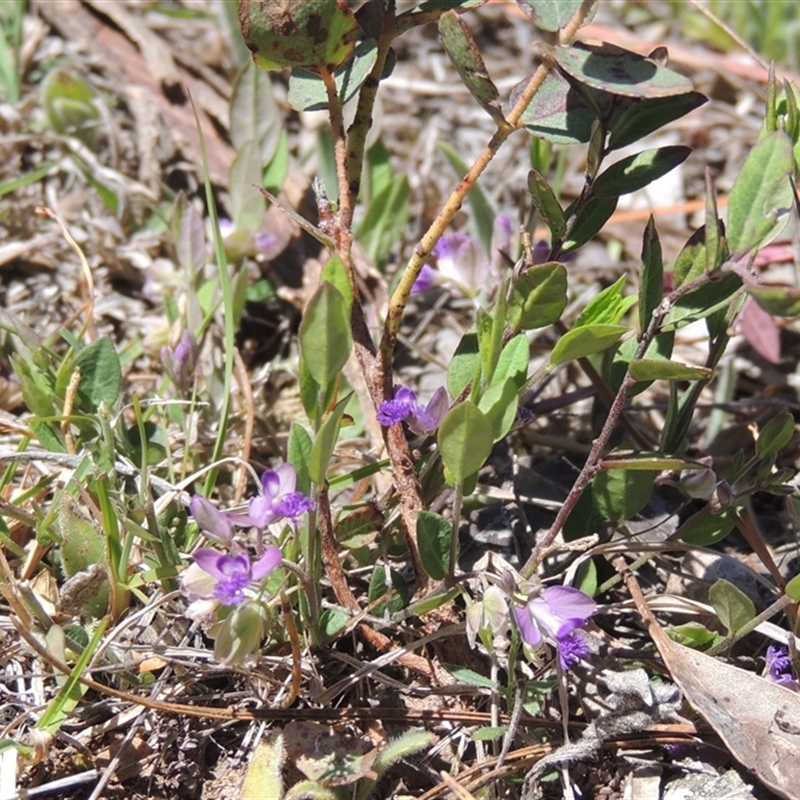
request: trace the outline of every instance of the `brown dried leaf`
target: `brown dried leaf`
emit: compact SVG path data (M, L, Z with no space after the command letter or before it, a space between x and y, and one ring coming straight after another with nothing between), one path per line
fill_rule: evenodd
M626 582L639 611L647 622L649 631L673 679L694 709L703 716L729 748L731 755L756 775L760 781L779 796L791 800L797 797L797 788L800 784L800 694L749 672L671 641L658 624L648 606L635 577L620 566L626 576Z

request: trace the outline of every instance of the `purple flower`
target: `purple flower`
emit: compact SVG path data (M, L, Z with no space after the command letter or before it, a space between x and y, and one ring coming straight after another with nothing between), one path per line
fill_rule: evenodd
M187 330L183 330L178 344L173 350L167 346L163 347L160 352L161 359L165 370L177 388L183 391L187 391L191 388L194 381L199 353L196 338Z
M206 498L200 495L193 495L189 503L190 512L207 537L220 544L229 544L233 536L233 528L228 515L218 510L215 505Z
M416 433L427 435L437 430L443 421L449 409L449 399L447 391L444 387L439 387L426 405L416 404L408 420L409 427Z
M439 387L426 405L417 402L417 397L413 390L403 387L398 387L395 391L395 397L391 400L381 402L376 415L379 422L386 427L406 420L413 432L425 435L432 433L440 426L449 409L449 399L445 387Z
M437 281L438 272L426 262L422 267L412 287L412 293L425 291L432 287Z
M405 387L399 387L395 389L395 395L393 399L384 401L380 404L376 414L377 419L380 424L387 427L403 421L413 412L417 404L417 399L416 395L412 390Z
M295 468L290 463L284 463L275 470L267 470L261 475L262 493L251 499L247 514L229 514L229 519L235 524L250 527L256 527L262 530L286 517L296 524L301 516L315 507L314 502L303 493L296 491L297 474Z
M770 645L767 650L765 659L768 672L766 678L772 682L777 683L795 691L800 691L800 683L793 678L791 670L791 662L787 650L781 647Z
M575 588L566 586L547 587L539 593L531 596L524 607L517 607L513 609L516 622L523 640L532 647L539 647L546 639L556 645L563 663L575 658L576 649L580 645L574 640L570 640L570 634L584 624L596 611L596 604L590 596ZM562 647L565 651L565 656L561 656Z
M489 273L489 260L483 247L463 232L445 233L434 246L432 253L437 259L437 267L442 277L453 281L469 297L476 295L486 284Z
M591 649L585 636L576 631L559 640L557 645L559 661L561 668L566 671L571 668L580 661L588 657L591 653Z
M239 605L245 598L245 592L247 588L261 580L279 565L282 557L281 550L275 546L267 547L262 557L253 563L247 554L228 555L211 548L199 548L193 555L194 563L188 567L181 577L182 590L189 600L205 602L215 600L226 606Z

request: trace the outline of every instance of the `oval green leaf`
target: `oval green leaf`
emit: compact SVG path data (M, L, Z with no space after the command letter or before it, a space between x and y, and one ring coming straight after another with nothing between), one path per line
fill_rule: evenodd
M577 42L568 47L558 46L553 49L553 53L560 67L568 74L583 84L596 89L629 97L643 98L666 97L688 93L693 90L692 82L687 78L665 67L648 58L608 43Z
M490 454L494 441L492 424L478 407L469 400L450 410L439 429L437 437L440 452L444 463L456 484L462 484L465 479L474 474L481 468Z
M434 580L443 580L448 573L453 532L453 524L434 512L420 511L417 518L417 538L421 563L427 574Z
M550 363L554 366L600 352L614 344L629 328L623 325L591 324L570 330L560 338L551 352Z
M561 263L550 262L533 268L518 277L513 286L506 319L512 330L529 330L550 325L558 320L566 307L568 301L567 292L567 270Z
M611 166L598 176L593 185L593 193L599 197L616 197L636 191L645 187L670 171L683 162L692 153L691 148L683 146L667 146L641 152L622 159Z
M324 391L337 376L347 362L352 346L352 338L346 301L339 290L326 280L321 285L308 305L299 329L300 346L304 361L310 375Z

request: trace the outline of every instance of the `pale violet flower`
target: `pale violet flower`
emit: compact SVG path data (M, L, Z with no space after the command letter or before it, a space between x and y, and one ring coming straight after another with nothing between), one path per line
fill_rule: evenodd
M412 291L423 291L439 283L453 283L466 297L474 297L481 292L491 294L497 287L503 268L505 258L504 254L508 255L511 245L511 222L508 217L501 215L494 220L492 237L491 258L483 245L463 232L457 231L444 233L434 246L431 253L436 265L424 264L413 286Z
M172 349L167 346L161 348L160 355L164 369L178 389L182 391L189 391L194 383L199 353L198 345L196 339L188 330L184 330L176 347Z
M547 642L555 645L558 651L561 667L567 668L588 653L588 644L573 635L596 611L596 604L590 596L575 588L566 586L552 586L531 594L524 607L513 607L514 618L524 642L533 647L538 647Z
M193 604L197 603L193 611L201 611L205 616L214 605L235 606L242 602L247 595L247 590L254 587L280 564L282 556L281 549L273 545L266 548L260 558L253 563L246 553L229 555L210 548L199 548L193 555L194 562L181 574L181 591Z
M229 544L233 537L233 526L227 514L218 510L216 506L206 498L200 495L193 495L189 503L189 510L200 528L209 539L221 544Z
M427 404L418 403L416 393L406 387L398 387L395 391L395 395L393 399L381 403L376 414L378 420L382 425L387 426L406 421L412 431L426 436L436 431L441 424L449 409L449 399L445 387L439 387L435 392Z
M246 514L229 514L229 519L235 524L263 530L272 524L286 518L297 524L302 516L315 507L314 502L302 492L296 491L297 475L295 467L285 462L274 470L267 470L261 475L262 492L251 499Z
M765 658L767 670L766 678L772 682L777 683L785 687L794 691L800 691L800 682L793 678L791 668L791 662L788 652L785 648L770 645L767 650Z
M416 406L417 402L416 394L410 389L401 386L395 389L394 397L381 403L376 413L377 420L382 425L387 427L403 421L410 415Z

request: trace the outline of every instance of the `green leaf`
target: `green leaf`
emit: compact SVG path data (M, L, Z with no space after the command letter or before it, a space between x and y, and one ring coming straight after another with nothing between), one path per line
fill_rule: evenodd
M263 221L266 210L266 200L258 188L262 171L261 153L257 142L250 140L241 147L232 164L229 176L232 218L236 229L247 231L256 231Z
M508 725L501 725L499 726L483 726L476 729L472 735L473 740L480 741L495 741L501 738L508 730Z
M353 299L352 289L347 269L341 259L337 255L332 255L328 259L322 269L321 276L321 281L330 283L340 292L345 301L347 314L349 319L351 314Z
M518 5L532 20L536 26L542 30L553 32L557 32L566 26L583 5L582 0L518 0ZM589 10L582 24L588 24L594 16L596 1Z
M644 358L631 361L629 365L629 373L638 381L669 380L704 380L710 377L712 371L705 367L699 367L668 360Z
M746 285L745 289L766 312L778 317L795 317L800 315L800 290L796 286L781 284L767 284L761 283L757 285Z
M333 71L339 102L343 105L354 96L366 79L377 61L377 42L373 39L365 39L358 44L353 53L353 57ZM291 72L287 101L292 108L299 112L324 110L328 109L328 98L323 79L318 75L303 68L295 68Z
M320 286L307 307L299 328L300 348L310 375L324 391L337 378L348 359L352 345L350 322L346 302L339 290L326 280Z
M526 336L520 333L510 339L502 349L493 377L493 383L502 383L507 378L511 378L518 389L522 388L527 377L527 371L530 358L530 346Z
M593 597L597 594L598 586L598 574L597 567L593 559L587 559L580 564L577 571L574 583L574 587Z
M706 247L707 237L705 224L692 234L680 252L673 266L673 285L677 287L704 274L707 270L709 260ZM721 261L715 266L720 266L723 260L727 260L728 254L726 247L722 243L718 257ZM724 231L722 223L717 221L717 235L721 241Z
M708 98L697 92L691 91L681 95L662 98L646 98L628 107L611 123L608 146L612 150L628 146L706 103Z
M652 214L648 221L643 237L642 256L642 267L639 291L639 323L641 332L647 330L653 313L660 305L663 297L663 261L660 241Z
M606 197L592 197L585 205L576 218L562 247L562 252L567 253L577 249L595 236L604 226L616 209L618 198ZM564 213L568 220L574 215L578 200L576 199Z
M279 731L275 730L260 740L251 753L244 782L239 793L238 800L258 800L264 797L264 787L282 785L284 756L282 735Z
M608 43L575 42L570 47L560 46L553 48L553 54L560 67L568 74L581 83L598 90L629 97L642 98L668 97L687 93L693 90L692 82L687 78L665 67L659 65L651 59Z
M483 247L487 254L491 253L491 246L494 222L496 215L495 209L481 182L475 182L467 195L467 199L471 212L471 227L474 237ZM445 142L439 142L438 147L444 154L456 175L457 179L461 180L469 171L469 166L453 147Z
M297 474L297 482L296 489L308 496L311 488L309 470L309 466L313 443L310 435L305 427L296 422L292 422L289 433L287 448L287 461L293 465Z
M697 521L692 516L684 524L686 532L682 534L681 539L688 544L703 546L711 546L722 540L730 534L735 526L735 509L727 508L719 514L706 516L702 511L696 513Z
M449 395L454 398L458 398L462 392L476 376L479 365L479 355L478 336L476 331L470 331L463 336L457 347L448 367L447 387Z
M593 498L598 510L606 519L616 522L621 522L631 519L645 507L651 495L657 472L623 469L602 470L592 479Z
M787 409L782 409L778 414L763 426L755 442L756 455L760 458L765 458L776 454L787 445L794 435L795 425L793 417Z
M614 325L619 323L632 305L636 303L636 298L632 296L624 297L622 293L626 283L626 276L622 275L619 279L602 291L589 301L575 323L574 327L579 328L587 325L604 324Z
M455 588L443 593L428 596L410 605L408 611L415 616L421 617L433 610L442 606L451 601L460 595L460 590Z
M800 573L788 581L785 588L786 594L795 602L800 602Z
M592 127L597 118L595 111L565 77L553 69L545 79L541 87L521 117L520 123L532 134L553 143L566 145L587 143L591 139ZM609 113L614 103L614 97L604 92L591 90L586 87L595 107L602 113ZM516 99L512 91L512 102Z
M384 263L392 248L400 239L408 219L409 211L409 183L406 175L400 175L393 178L389 185L379 192L371 202L364 217L358 225L356 231L358 241L365 249L373 264L380 265Z
M255 142L259 151L261 164L269 164L275 154L283 128L282 115L274 96L271 79L263 70L258 69L252 61L248 61L239 74L234 84L230 103L229 126L231 141L238 154L248 142ZM249 177L251 183L257 183L252 173Z
M565 541L570 542L596 533L602 529L605 520L598 510L593 500L593 488L591 482L581 494L567 518L564 525L563 536Z
M600 352L611 346L624 334L629 330L627 326L621 325L599 324L592 324L576 328L574 328L563 335L556 344L551 352L550 363L554 366Z
M427 574L434 580L443 580L448 573L450 564L451 543L453 534L453 524L434 512L424 511L419 512L417 519L417 537L421 562Z
M547 180L536 169L530 169L528 176L528 186L534 206L550 230L554 240L562 240L566 233L566 225L563 210Z
M75 361L75 370L80 372L80 381L78 393L81 403L85 409L96 412L102 404L110 410L117 401L120 395L122 376L120 361L113 344L108 338L100 338L81 350Z
M108 609L109 588L107 574L95 571L95 565L106 565L108 561L105 534L97 524L79 509L78 504L69 492L65 491L61 494L59 506L59 527L62 540L60 548L61 563L65 574L70 580L65 586L61 600L65 605L69 596L69 605L95 619L101 619Z
M401 760L412 756L437 743L438 738L434 733L410 730L405 732L398 737L389 741L380 751L373 765L374 771L380 776L392 766Z
M309 70L334 69L351 57L359 27L354 15L342 2L331 0L293 0L289 4L282 0L240 0L239 19L245 43L252 52L256 64L263 69L304 68Z
M728 306L742 287L742 280L736 273L728 272L722 276L720 280L708 283L680 298L672 307L666 317L661 329L667 331L674 330L709 316L719 309Z
M518 406L518 388L513 378L508 378L501 383L495 382L484 392L479 401L478 406L492 425L494 442L501 440L511 428L516 418Z
M683 146L667 146L641 152L622 159L611 166L598 176L591 187L597 197L615 197L634 192L645 187L670 171L683 162L692 153L691 148Z
M332 640L344 630L350 621L351 617L345 612L339 609L334 608L332 609L323 609L320 615L319 624L319 631L323 639L323 642Z
M634 337L630 337L608 352L611 362L609 367L608 360L604 360L604 372L613 388L616 392L622 384L630 363L634 359L639 347L639 341ZM664 361L670 358L674 343L674 332L660 334L651 341L643 357L647 359ZM631 397L642 392L651 385L651 381L636 383L631 389L629 393Z
M494 440L492 424L476 405L467 401L450 409L438 431L437 438L440 452L444 463L456 484L461 484L468 477L478 472L490 455Z
M450 10L441 15L438 24L439 36L444 49L457 71L462 81L477 102L497 123L504 119L499 100L499 93L491 79L479 50L468 28L455 11Z
M350 395L339 401L323 422L318 431L309 457L308 468L308 474L312 481L319 486L324 483L329 462L337 441L340 427L345 408L350 399Z
M718 579L709 589L708 596L709 602L714 608L719 618L729 635L734 633L748 623L755 617L756 611L754 603L743 591L725 579Z
M718 634L708 630L705 626L697 622L691 622L680 625L665 627L665 631L671 640L688 647L697 648L703 647L712 643L718 638Z
M727 216L728 243L734 258L742 257L772 240L782 231L788 221L793 204L793 192L790 178L794 172L794 159L791 141L783 131L777 131L760 140L748 155L730 192Z
M501 693L503 690L501 685L487 677L468 668L446 662L445 667L453 676L460 683L482 689L488 689L495 692Z
M93 143L95 136L95 126L100 117L100 113L95 103L97 95L93 88L82 78L62 69L53 69L46 75L41 86L42 99L46 117L49 125L57 133L77 136L87 143Z
M529 330L550 325L558 320L566 307L568 301L567 292L567 270L561 263L549 262L532 268L519 276L514 283L507 313L507 323L513 331Z
M398 571L390 569L391 588L395 590L388 604L389 614L397 613L404 608L410 597L410 587ZM374 603L389 592L386 580L386 570L382 565L378 565L373 569L368 590L368 600L370 604ZM381 616L387 611L387 603L384 601L373 608L371 613L376 616Z

